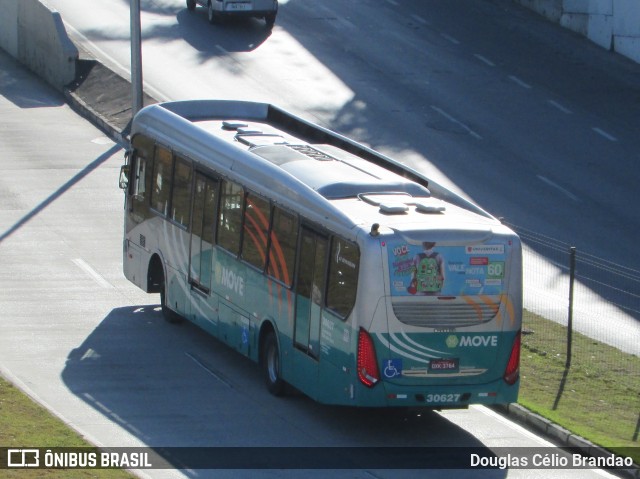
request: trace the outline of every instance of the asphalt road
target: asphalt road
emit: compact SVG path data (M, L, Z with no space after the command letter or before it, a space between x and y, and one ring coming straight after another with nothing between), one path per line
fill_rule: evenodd
M582 270L596 282L578 285L575 325L578 330L632 353L638 353L640 309L637 296L640 266L637 244L640 216L636 206L640 159L640 65L611 53L507 0L463 1L359 0L354 2L297 0L283 1L273 32L257 20L232 22L214 27L208 24L204 8L189 13L183 0L142 0L143 56L145 89L159 100L197 98L246 99L271 102L369 145L416 168L520 228L577 248L580 254L591 254L620 266L612 289L594 288L603 277L601 271ZM83 0L49 0L60 11L77 42L122 75L129 77L129 0L99 0L87 5ZM549 248L530 242L525 264L527 275L525 306L537 312L566 322L567 301L566 254L560 261ZM607 306L618 291L624 291L624 310Z
M253 447L280 446L336 447L415 446L473 446L489 453L493 447L546 447L550 443L484 407L473 407L467 411L429 412L357 410L322 406L296 395L281 400L269 395L261 383L257 367L187 323L177 327L163 321L154 298L146 295L125 280L121 272L122 194L116 187L122 156L121 148L68 108L61 97L0 53L0 241L0 372L97 446L127 447L146 446L157 448L182 446ZM500 470L394 470L361 468L352 470L155 470L137 471L141 477L239 478L244 477L285 477L416 478L435 477L583 478L610 477L602 471L518 469Z

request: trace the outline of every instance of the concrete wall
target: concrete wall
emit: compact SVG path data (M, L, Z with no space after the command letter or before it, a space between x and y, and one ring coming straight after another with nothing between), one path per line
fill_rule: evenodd
M517 3L521 4L574 31L585 36L595 43L609 50L614 51L640 63L640 0L513 0Z
M0 47L24 64L56 88L60 90L75 78L76 61L78 57L78 50L69 38L64 27L60 14L49 7L41 0L0 0Z

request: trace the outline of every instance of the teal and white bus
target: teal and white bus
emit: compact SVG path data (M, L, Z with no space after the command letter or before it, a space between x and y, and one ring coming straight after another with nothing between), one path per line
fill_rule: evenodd
M522 295L521 243L517 235L487 212L395 160L269 104L238 101L197 100L156 104L142 109L132 120L131 144L119 183L125 191L124 275L147 293L159 293L164 316L171 321L185 318L259 364L270 392L280 396L291 386L321 403L357 406L454 408L516 401L518 392Z

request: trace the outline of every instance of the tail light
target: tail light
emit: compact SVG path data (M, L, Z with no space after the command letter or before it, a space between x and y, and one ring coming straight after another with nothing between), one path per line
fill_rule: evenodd
M364 329L360 329L358 339L357 362L357 367L359 380L367 387L373 387L380 379L374 343L371 337Z
M520 351L521 349L521 333L522 332L518 331L513 344L511 354L503 377L505 382L509 385L513 385L518 380L519 376Z

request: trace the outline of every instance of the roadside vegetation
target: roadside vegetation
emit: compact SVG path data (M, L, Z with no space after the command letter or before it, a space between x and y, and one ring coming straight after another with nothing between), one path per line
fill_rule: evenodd
M45 409L37 404L10 383L0 376L0 446L9 448L42 447L90 447L94 446L86 441L57 418L52 415ZM1 471L1 477L8 479L30 479L53 478L76 479L131 479L135 477L123 470L113 469L6 469Z
M637 436L640 417L640 357L624 352L578 333L573 333L571 368L566 369L567 349L567 328L525 310L523 320L523 328L521 360L521 385L519 403L528 409L546 418L579 436L620 455L633 457L635 463L640 463L640 443Z

